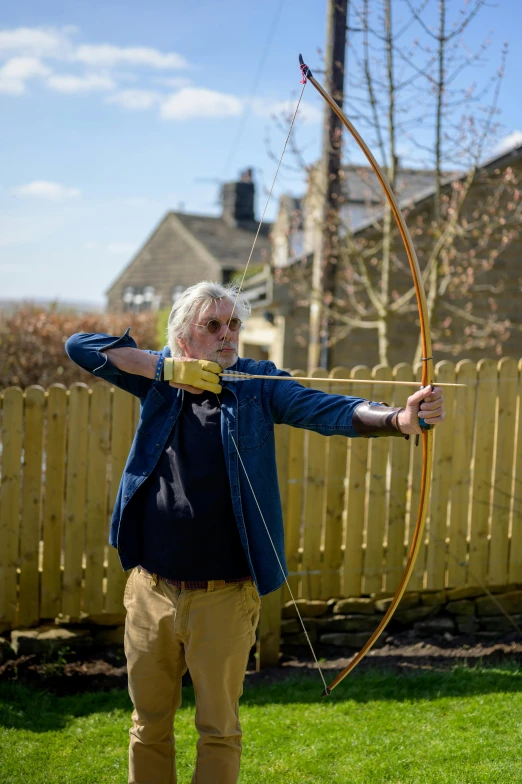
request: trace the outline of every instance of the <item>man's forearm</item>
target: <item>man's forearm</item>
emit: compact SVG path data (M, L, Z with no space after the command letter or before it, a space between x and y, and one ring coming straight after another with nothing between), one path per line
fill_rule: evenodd
M114 366L120 370L131 374L153 379L158 360L158 356L146 352L139 349L127 347L108 349L103 352Z

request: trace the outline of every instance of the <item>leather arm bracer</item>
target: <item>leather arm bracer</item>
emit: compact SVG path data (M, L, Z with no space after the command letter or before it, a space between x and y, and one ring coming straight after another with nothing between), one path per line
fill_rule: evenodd
M399 408L391 407L383 403L378 403L363 402L354 410L352 418L352 427L358 434L364 437L396 436L408 438L410 437L402 433L398 424L398 414L405 409Z

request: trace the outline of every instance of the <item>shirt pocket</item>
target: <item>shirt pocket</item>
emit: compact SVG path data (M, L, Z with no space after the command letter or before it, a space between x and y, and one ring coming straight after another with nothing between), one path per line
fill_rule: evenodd
M251 397L243 400L238 404L239 449L246 450L261 448L268 440L272 434L273 426L266 420L261 406L256 397Z

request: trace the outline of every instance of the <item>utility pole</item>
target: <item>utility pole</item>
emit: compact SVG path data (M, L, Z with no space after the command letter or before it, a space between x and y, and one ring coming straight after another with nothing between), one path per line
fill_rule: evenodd
M320 167L320 175L314 184L320 195L315 235L309 329L308 370L312 370L320 365L330 369L329 344L331 332L331 320L324 308L332 305L335 294L336 278L339 256L339 238L340 208L343 200L342 183L340 177L341 161L342 123L335 113L325 104L322 157ZM326 60L326 88L341 107L343 103L348 0L329 0L328 5Z

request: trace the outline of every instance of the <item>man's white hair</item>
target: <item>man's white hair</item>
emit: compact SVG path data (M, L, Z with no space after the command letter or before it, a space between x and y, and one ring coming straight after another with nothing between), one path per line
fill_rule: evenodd
M251 313L251 306L247 299L241 294L238 286L233 284L222 284L211 281L203 281L188 288L181 294L172 307L168 320L167 337L167 342L173 356L180 356L184 353L178 344L178 339L186 339L189 335L190 326L195 320L197 314L206 306L217 300L225 299L235 306L233 315L239 318L244 323Z

